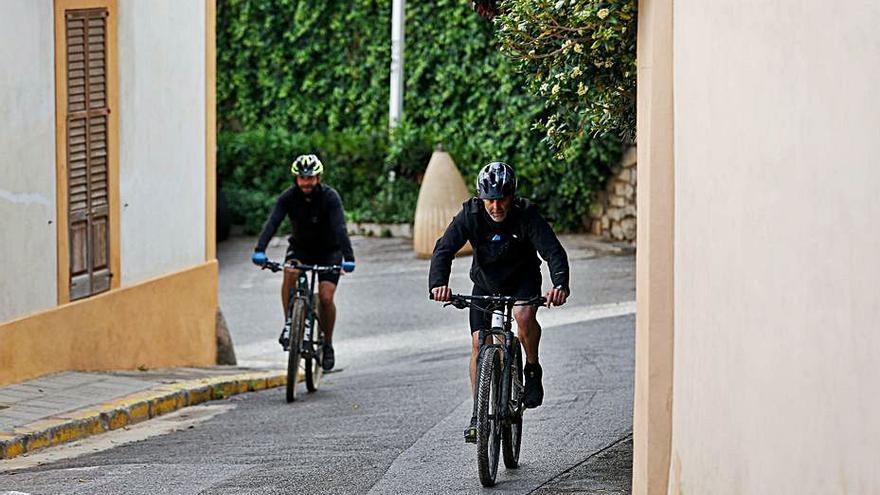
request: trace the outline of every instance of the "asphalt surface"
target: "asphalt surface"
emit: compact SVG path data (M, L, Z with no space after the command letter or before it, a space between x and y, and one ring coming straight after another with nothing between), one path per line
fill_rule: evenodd
M219 403L230 407L179 427L139 436L137 441L19 471L0 475L0 492L54 493L483 493L476 471L475 447L464 443L460 434L472 411L467 374L469 347L466 312L442 307L426 299L426 261L414 259L406 242L394 239L354 239L358 269L341 280L337 298L339 309L336 344L339 371L325 376L320 390L293 404L285 404L283 388L244 394ZM541 350L546 396L544 406L526 412L520 470L499 469L497 493L630 493L634 326L634 259L630 256L601 256L565 238L573 268L571 302L562 308L542 309L538 317L545 327ZM221 302L241 364L276 366L285 358L275 340L282 321L279 296L280 276L253 268L248 261L254 240L237 238L220 244ZM469 260L463 257L454 263L453 288L466 291ZM270 257L283 255L281 246L270 249Z

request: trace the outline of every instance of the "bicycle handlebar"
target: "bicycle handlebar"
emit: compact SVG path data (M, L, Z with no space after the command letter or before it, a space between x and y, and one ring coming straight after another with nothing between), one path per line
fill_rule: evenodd
M260 269L267 269L273 272L283 271L286 268L290 268L298 270L313 271L321 273L345 270L345 265L312 265L288 262L284 264L272 261L267 261Z
M447 305L452 305L457 308L462 309L474 303L471 302L477 300L497 303L510 304L514 306L529 306L527 305L543 306L547 304L547 299L539 295L526 300L513 296L474 295L456 294L452 294ZM429 292L429 298L434 301L434 294ZM518 303L517 301L524 301Z

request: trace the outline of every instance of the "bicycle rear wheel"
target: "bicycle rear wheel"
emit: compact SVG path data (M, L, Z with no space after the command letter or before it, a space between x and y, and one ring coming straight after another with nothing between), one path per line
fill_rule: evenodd
M522 411L520 403L523 389L523 376L522 351L518 340L514 339L511 353L512 357L510 372L510 378L508 407L511 414L510 423L502 427L502 450L505 467L509 469L517 469L521 444L522 432Z
M487 487L494 486L497 472L501 439L500 418L500 402L501 370L500 357L497 348L490 347L485 349L481 359L481 363L478 380L477 409L477 452L479 477L482 485Z
M286 393L286 399L288 403L297 400L297 386L301 379L300 366L302 355L302 347L304 327L305 306L302 300L298 298L294 302L291 324L291 339L289 349L287 372Z
M312 352L305 357L305 378L307 390L311 392L317 391L323 374L322 361L323 363L323 332L320 327L319 320L315 318L309 339ZM313 294L312 303L312 307L317 315L318 312L318 299L316 294Z

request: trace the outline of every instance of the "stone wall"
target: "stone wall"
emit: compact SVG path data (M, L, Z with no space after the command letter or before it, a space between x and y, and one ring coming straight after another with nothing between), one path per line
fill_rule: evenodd
M585 227L593 234L614 241L619 241L635 244L636 236L636 183L637 179L636 156L636 147L630 147L625 153L620 163L612 173L606 190L598 193L591 208L589 217L585 219Z

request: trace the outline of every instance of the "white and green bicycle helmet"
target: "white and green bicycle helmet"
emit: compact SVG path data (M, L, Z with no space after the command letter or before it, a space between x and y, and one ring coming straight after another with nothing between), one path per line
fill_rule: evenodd
M317 156L313 154L299 155L291 164L291 173L296 176L306 177L313 176L317 176L323 174L323 164Z

